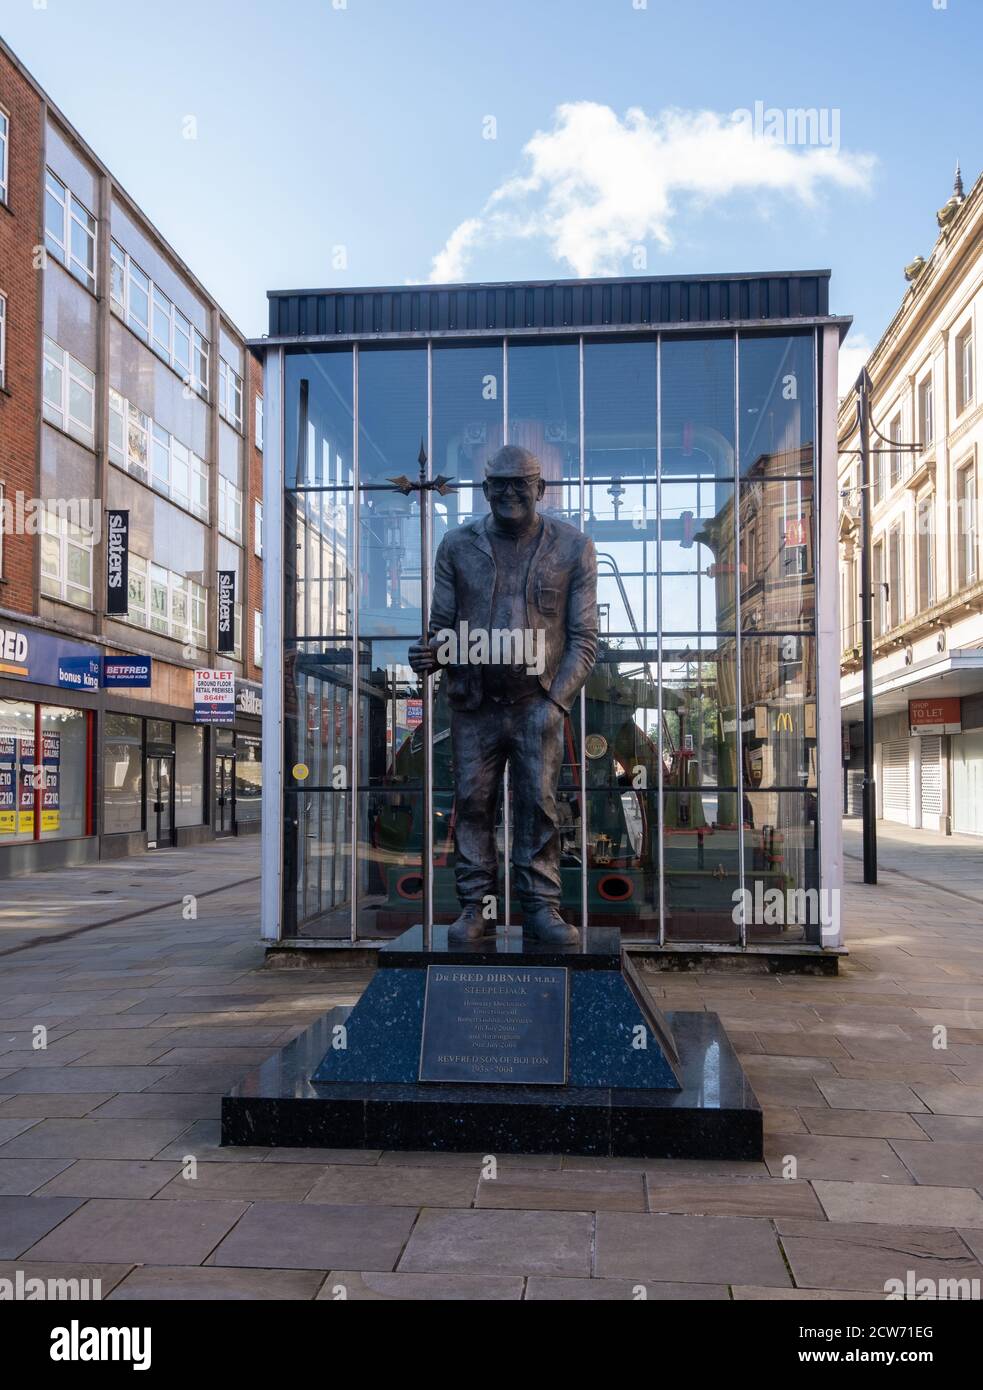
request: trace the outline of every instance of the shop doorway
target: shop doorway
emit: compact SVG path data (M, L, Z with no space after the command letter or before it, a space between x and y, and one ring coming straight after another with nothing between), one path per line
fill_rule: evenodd
M146 763L147 811L147 841L148 849L172 848L174 840L174 755L148 755Z
M214 828L216 837L227 836L235 834L235 770L236 760L233 754L221 753L215 756L215 805Z

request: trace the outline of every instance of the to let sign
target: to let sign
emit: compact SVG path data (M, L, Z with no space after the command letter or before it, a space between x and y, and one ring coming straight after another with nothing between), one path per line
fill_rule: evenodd
M927 735L957 733L961 731L961 697L946 697L937 699L909 700L909 726L911 735Z

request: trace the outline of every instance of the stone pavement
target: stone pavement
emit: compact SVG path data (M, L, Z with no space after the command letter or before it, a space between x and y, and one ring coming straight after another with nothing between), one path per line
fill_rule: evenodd
M948 888L983 904L983 840L973 836L956 834L949 836L930 831L910 828L882 820L877 823L878 866L923 883ZM863 861L861 821L852 818L843 822L845 855Z
M249 841L157 856L72 874L76 907L61 872L6 884L0 955L0 1276L98 1277L108 1299L178 1298L301 1299L361 1298L625 1299L643 1284L650 1299L824 1299L882 1296L887 1279L983 1279L983 910L968 898L916 880L929 872L908 849L905 878L886 868L878 888L863 888L853 858L844 910L850 956L839 979L718 974L647 977L660 1005L721 1013L765 1108L768 1137L764 1164L505 1156L493 1180L482 1179L481 1155L218 1148L219 1096L237 1079L330 1006L356 1000L368 971L265 971L257 933L256 845ZM190 884L219 886L224 871L228 887L199 898L197 919L184 920L180 903ZM115 888L111 908L90 901L106 885ZM47 1028L47 1049L31 1047L37 1025Z

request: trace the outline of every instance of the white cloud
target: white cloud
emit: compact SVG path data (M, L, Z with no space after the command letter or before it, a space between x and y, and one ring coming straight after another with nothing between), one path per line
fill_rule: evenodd
M861 370L873 351L873 346L864 334L851 332L840 347L838 361L838 397L842 400L854 385Z
M431 284L464 278L471 255L483 245L517 239L544 238L555 258L581 277L622 271L634 248L650 240L665 250L673 245L673 228L683 202L700 209L741 193L787 196L805 207L817 205L822 188L867 189L874 160L869 154L851 154L827 145L787 145L754 133L750 121L711 111L664 110L651 116L634 107L621 118L609 106L583 101L558 106L551 129L535 133L523 149L525 169L493 191L480 214L461 222L432 261Z

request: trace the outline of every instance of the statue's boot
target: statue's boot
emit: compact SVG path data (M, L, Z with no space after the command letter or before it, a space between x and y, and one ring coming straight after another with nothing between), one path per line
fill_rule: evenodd
M524 936L539 941L552 944L580 943L580 934L578 928L565 922L556 906L545 904L536 907L524 913L523 932Z
M478 940L487 935L492 935L496 932L497 923L495 919L486 919L482 914L482 907L478 904L465 904L459 916L448 928L448 944L456 944Z

